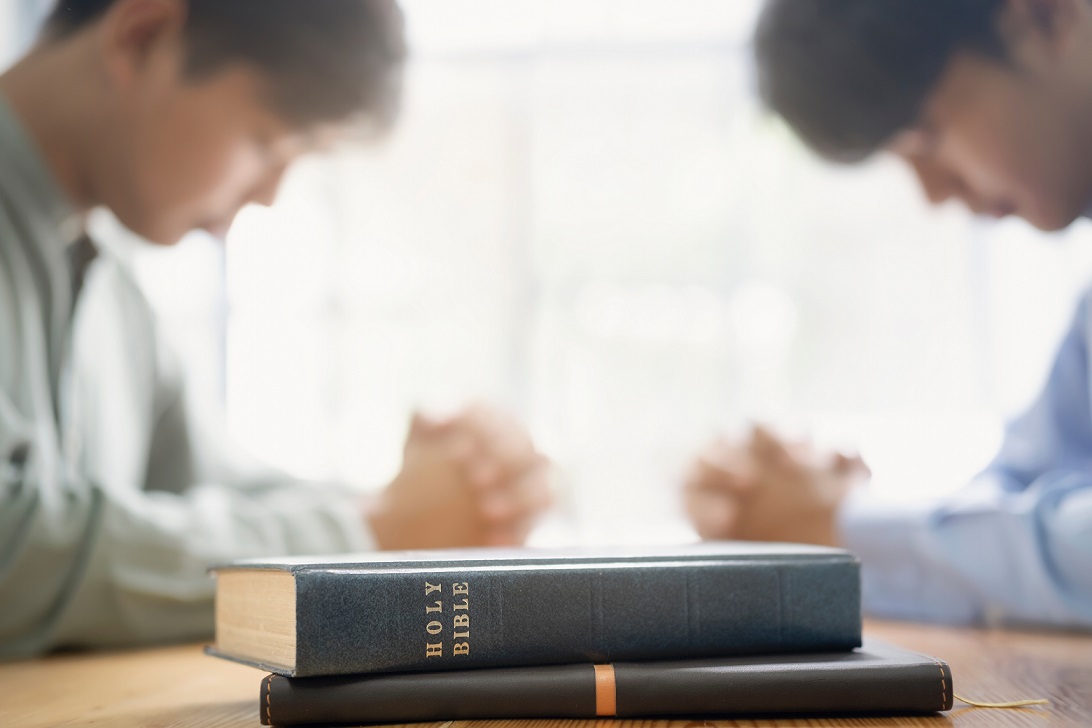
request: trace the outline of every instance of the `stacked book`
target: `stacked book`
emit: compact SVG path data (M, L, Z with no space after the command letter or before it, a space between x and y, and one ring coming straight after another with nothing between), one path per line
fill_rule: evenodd
M463 719L917 713L951 709L951 672L943 661L883 645L862 643L859 566L852 554L836 549L784 544L706 543L671 548L579 550L479 550L387 553L325 560L289 559L239 562L217 569L216 642L208 652L269 671L260 684L260 717L265 725L396 723Z

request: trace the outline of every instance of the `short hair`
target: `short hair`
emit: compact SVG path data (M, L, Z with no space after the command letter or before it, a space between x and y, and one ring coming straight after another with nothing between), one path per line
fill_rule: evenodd
M917 122L927 100L954 56L966 50L1002 61L1007 57L1007 47L997 24L1005 0L768 0L760 16L753 42L760 94L766 105L782 117L813 150L831 160L849 163L867 158Z
M187 73L194 77L204 77L235 61L250 64L269 77L272 107L289 122L302 126L317 122L343 121L360 114L384 127L394 116L399 101L402 69L406 55L402 16L395 0L186 0ZM43 33L46 42L64 40L99 20L116 0L59 0L45 22Z

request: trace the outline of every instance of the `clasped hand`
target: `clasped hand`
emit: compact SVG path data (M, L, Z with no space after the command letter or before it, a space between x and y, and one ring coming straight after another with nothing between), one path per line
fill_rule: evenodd
M415 413L404 448L402 469L396 478L367 508L367 519L380 549L406 549L484 546L513 546L523 544L537 517L550 504L549 461L535 449L528 434L513 418L484 405L474 405L453 416L437 420Z
M702 538L797 542L836 546L840 544L837 523L837 511L850 490L868 480L870 473L861 458L836 452L820 453L808 444L785 442L762 427L755 427L748 438L738 441L721 438L709 444L691 465L684 484L684 499L690 519Z

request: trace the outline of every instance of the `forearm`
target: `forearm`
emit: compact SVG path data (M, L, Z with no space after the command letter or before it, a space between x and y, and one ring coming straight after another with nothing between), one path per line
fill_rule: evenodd
M865 494L857 494L841 509L840 524L843 543L861 558L864 611L879 616L956 623L1025 623L1092 628L1092 480L1082 474L1049 473L1023 492L1008 493L1000 483L984 479L948 501L925 506L883 503Z
M138 493L122 500L95 487L71 488L59 504L32 490L22 506L23 540L5 545L9 570L0 576L0 601L10 613L0 633L0 656L35 654L57 646L112 646L206 638L211 635L213 584L205 572L212 564L253 556L326 553L366 550L373 546L362 524L357 497L309 488L270 488L258 493L240 493L227 486L205 485L183 495Z

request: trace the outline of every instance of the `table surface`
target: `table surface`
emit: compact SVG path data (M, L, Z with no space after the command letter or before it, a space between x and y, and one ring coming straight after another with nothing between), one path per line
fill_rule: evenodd
M258 726L259 671L205 656L198 645L184 645L138 651L64 654L31 661L0 664L0 726L28 728L92 725L99 727L129 726L227 728ZM974 701L997 702L1032 697L1050 699L1048 707L996 710L957 706L949 713L913 718L862 717L767 720L616 720L464 721L417 725L427 728L708 728L738 726L852 727L890 726L1092 726L1092 635L975 630L869 621L866 635L942 658L951 664L956 693Z

